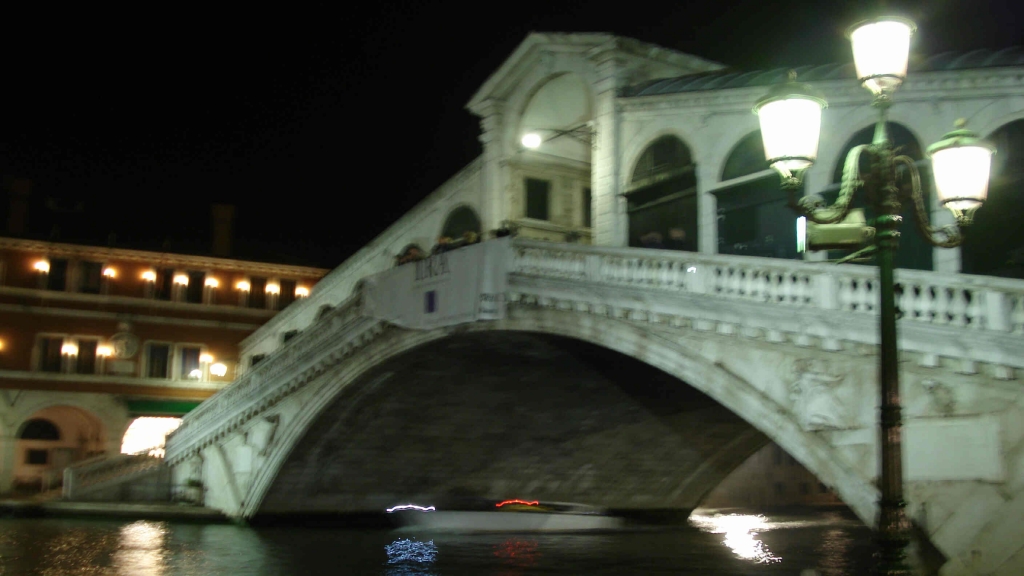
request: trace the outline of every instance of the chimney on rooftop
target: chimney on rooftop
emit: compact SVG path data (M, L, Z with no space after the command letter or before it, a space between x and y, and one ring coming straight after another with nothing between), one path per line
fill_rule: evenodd
M10 206L7 229L8 235L14 237L23 236L27 233L28 219L29 197L31 193L31 180L22 178L12 180L9 187L10 201Z
M213 255L221 257L230 257L232 250L233 224L235 210L235 206L227 204L213 204L211 208L212 226L212 251Z

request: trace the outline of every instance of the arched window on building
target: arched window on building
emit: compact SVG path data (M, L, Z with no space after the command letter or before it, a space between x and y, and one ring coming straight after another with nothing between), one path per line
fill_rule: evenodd
M788 192L781 190L779 173L770 169L765 159L761 131L754 131L738 142L727 157L721 177L722 185L712 192L717 199L718 233L718 252L724 254L770 257L795 259L801 257L797 250L796 225L797 216L788 205Z
M1018 278L1024 278L1024 228L1019 221L1024 211L1024 120L1017 120L1004 125L987 137L997 148L997 153L992 156L992 171L987 201L975 212L974 223L968 231L962 249L962 271L966 273Z
M933 270L933 246L917 231L913 205L908 201L903 204L900 244L895 257L896 268L927 270ZM920 173L923 196L926 204L926 213L931 213L933 182L929 162L924 161L921 147L910 131L905 127L897 123L889 122L887 126L888 135L899 155L908 156L916 161ZM834 185L829 192L821 194L829 204L836 199L846 157L849 151L857 145L870 144L874 136L874 125L859 131L846 143L839 158L832 179ZM851 204L851 208L865 208L865 218L871 223L876 214L866 206L864 190L859 190L855 195ZM870 168L867 155L862 155L861 173L865 175ZM837 258L849 253L844 251L830 251L830 258Z
M441 237L446 237L455 240L461 239L466 232L471 232L476 234L478 238L482 236L481 224L480 220L475 211L468 206L459 206L450 212L447 217L442 228Z
M60 433L58 427L48 420L39 418L35 418L26 422L19 436L20 440L33 440L56 441L60 440Z
M663 136L651 143L642 154L635 167L626 193L629 228L629 247L665 247L696 251L698 235L696 173L689 148L679 139L673 136ZM678 238L680 230L683 234L677 243L671 241L674 234Z

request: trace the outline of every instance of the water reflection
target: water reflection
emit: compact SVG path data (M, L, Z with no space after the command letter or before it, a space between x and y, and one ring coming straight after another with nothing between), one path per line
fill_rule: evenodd
M423 542L406 539L399 539L385 546L385 550L388 556L386 576L434 576L435 572L432 569L437 556L437 548L433 541Z
M118 574L126 576L161 576L165 573L166 565L164 556L165 552L165 539L167 532L167 526L162 522L138 521L121 527L119 535L120 539L118 550L114 553L113 562Z
M521 540L513 538L494 546L494 556L501 559L506 566L514 568L529 568L537 565L538 555L538 542L534 540Z
M724 544L733 550L738 557L761 563L770 563L781 562L781 558L773 554L761 540L755 538L759 532L769 530L769 525L763 515L700 515L695 513L690 516L690 522L698 528L707 532L718 534L724 534Z

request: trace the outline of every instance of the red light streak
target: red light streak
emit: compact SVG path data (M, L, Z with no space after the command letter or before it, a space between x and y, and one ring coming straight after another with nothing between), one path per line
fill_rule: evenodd
M527 501L516 499L512 499L510 500L506 500L496 504L496 507L500 507L507 504L512 504L535 505L539 505L539 501Z

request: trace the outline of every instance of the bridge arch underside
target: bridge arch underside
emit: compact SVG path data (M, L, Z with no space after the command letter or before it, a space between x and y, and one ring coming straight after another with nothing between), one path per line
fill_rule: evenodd
M510 498L582 503L621 510L688 513L733 470L768 441L767 436L722 405L685 382L634 358L579 340L539 333L504 331L454 334L422 345L394 357L362 375L325 407L285 460L256 515L378 511L404 503L452 507L474 499L500 500Z

